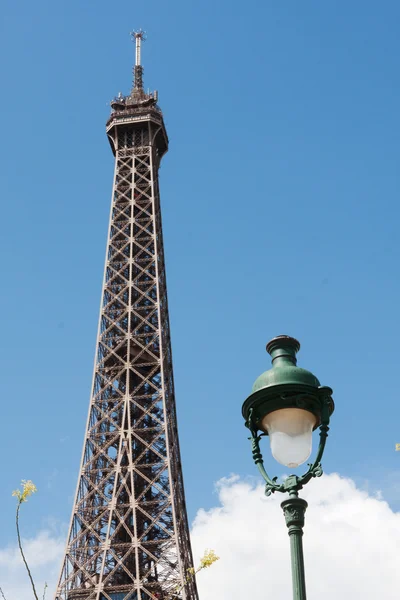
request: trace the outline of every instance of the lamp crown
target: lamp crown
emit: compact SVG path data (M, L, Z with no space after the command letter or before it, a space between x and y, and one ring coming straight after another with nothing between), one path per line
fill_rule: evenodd
M266 347L267 352L271 355L272 359L272 365L277 359L281 359L279 362L283 361L295 365L297 364L297 360L296 355L300 348L300 344L295 338L285 335L279 335L271 340Z
M305 391L304 386L315 389L319 387L320 383L316 377L309 371L303 368L297 367L297 362L296 355L300 348L300 344L295 338L285 335L281 335L274 338L267 344L266 348L272 359L272 367L260 375L254 383L252 391L253 393L268 387L268 396L271 393L277 394L279 389L279 393L282 393L290 389L295 389Z

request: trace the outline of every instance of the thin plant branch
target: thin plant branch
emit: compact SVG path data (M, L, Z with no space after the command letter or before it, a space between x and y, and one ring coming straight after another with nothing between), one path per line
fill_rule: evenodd
M21 555L30 580L35 599L35 600L39 600L38 597L35 586L30 569L26 560L22 545L20 532L19 521L19 514L20 508L22 503L26 502L29 497L38 490L31 480L22 480L22 491L18 489L11 494L17 498L16 521L16 525L18 544Z
M21 555L29 577L34 595L35 596L35 600L39 600L37 594L36 589L31 573L30 569L26 560L22 546L20 534L19 521L19 512L21 504L21 500L19 500L17 505L16 516L16 527L17 531L18 543Z
M174 592L170 593L166 598L166 600L178 600L178 594L180 594L186 585L192 582L197 574L202 570L211 566L215 562L220 559L213 550L206 550L203 557L200 560L200 565L196 568L198 569L192 568L187 569L187 574L182 584L177 587Z

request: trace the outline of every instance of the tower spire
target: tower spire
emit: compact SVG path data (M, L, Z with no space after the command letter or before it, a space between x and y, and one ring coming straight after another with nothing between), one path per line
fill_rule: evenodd
M143 91L143 68L141 64L141 47L142 41L145 41L146 37L145 32L141 29L138 30L131 32L132 40L136 41L135 42L135 51L136 49L135 58L134 75L133 88L133 92Z
M146 94L142 88L142 70L140 53L143 31L133 33L136 46L135 82L130 96L118 95L111 103L111 114L105 127L115 160L112 200L91 398L78 483L64 558L55 600L198 600L196 581L186 574L194 572L178 438L165 268L158 172L161 160L168 149L168 139L156 92Z

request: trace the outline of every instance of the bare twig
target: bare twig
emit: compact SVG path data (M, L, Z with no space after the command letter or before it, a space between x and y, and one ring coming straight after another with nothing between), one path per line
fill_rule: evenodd
M45 600L46 592L46 590L48 586L47 582L45 582L44 587L43 596L42 600Z
M20 534L19 523L19 512L21 504L21 498L18 502L17 506L16 515L16 527L17 531L18 543L21 555L28 574L31 584L32 588L35 598L35 600L39 600L37 594L34 582L28 565L23 551Z
M4 599L2 600L6 600L6 598L3 591L1 587L0 586L0 591L1 597Z
M220 559L213 550L206 550L203 557L201 558L199 566L196 569L192 567L187 569L187 573L182 584L176 587L174 592L170 593L166 598L166 600L178 600L178 594L183 590L185 586L192 582L197 574L202 570L211 566L215 562Z

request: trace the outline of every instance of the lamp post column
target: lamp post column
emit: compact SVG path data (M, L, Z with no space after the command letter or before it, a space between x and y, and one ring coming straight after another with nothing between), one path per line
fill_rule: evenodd
M284 500L281 504L284 514L290 540L291 560L293 595L293 600L306 600L305 570L304 566L303 543L302 539L303 535L303 530L305 519L305 513L307 506L307 502L299 497L296 490L291 491L288 499Z
M321 476L323 472L321 463L328 434L330 417L334 410L331 388L321 385L318 379L311 372L297 366L296 355L300 348L299 342L293 338L283 335L275 338L267 344L267 350L272 358L272 368L259 376L253 386L252 392L243 404L242 411L246 427L250 430L253 458L258 469L266 484L265 491L267 497L275 492L289 493L289 497L281 503L285 518L290 540L293 593L293 600L306 600L306 592L303 547L303 531L307 502L299 497L298 493L312 478ZM272 455L281 464L289 468L295 468L305 463L311 454L312 444L312 431L318 429L320 439L315 459L301 476L291 474L280 483L277 477L271 478L266 471L260 446L260 440L265 436L269 436Z

